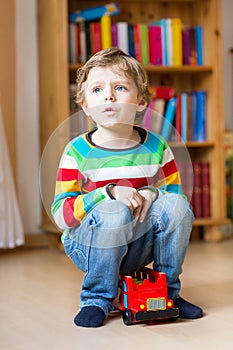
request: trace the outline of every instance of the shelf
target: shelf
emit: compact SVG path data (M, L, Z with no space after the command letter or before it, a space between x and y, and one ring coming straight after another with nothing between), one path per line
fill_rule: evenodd
M203 26L204 34L205 53L204 58L205 66L183 66L179 67L169 66L159 66L145 65L145 69L148 73L151 85L156 86L161 85L174 86L176 92L204 90L208 93L208 100L206 125L208 141L203 142L189 141L185 143L171 142L169 144L180 158L183 154L183 148L190 156L190 161L210 161L211 169L210 189L211 211L212 218L197 218L194 223L195 228L205 227L205 232L208 228L208 238L219 240L218 227L227 222L226 217L225 168L223 146L223 133L224 125L222 105L223 98L222 79L222 49L221 0L119 0L120 13L114 20L119 21L125 21L131 23L138 23L155 21L161 18L181 18L184 24L192 26L199 25ZM75 0L53 0L50 7L47 0L38 0L40 75L40 104L41 126L41 142L42 148L47 142L51 134L69 114L69 101L68 84L76 81L75 72L83 64L68 64L68 32L67 19L69 10L73 11L87 8L87 2ZM43 212L43 228L52 231L53 222ZM103 2L91 0L89 3L90 7ZM49 172L47 181L53 175ZM48 71L51 79L48 80Z
M185 147L184 146L184 145L189 148L211 148L215 146L215 142L211 141L197 142L199 141L189 141L185 143L179 142L169 142L169 145L173 148Z
M181 74L192 74L203 73L207 73L209 74L213 72L213 70L212 66L207 65L203 66L185 66L177 67L171 66L173 67L167 66L152 66L148 65L144 67L147 72L154 73L158 72L156 73ZM70 64L69 67L70 72L75 71L83 65L81 64Z
M231 222L231 220L226 218L219 219L211 218L199 218L194 221L193 226L217 226L227 224Z

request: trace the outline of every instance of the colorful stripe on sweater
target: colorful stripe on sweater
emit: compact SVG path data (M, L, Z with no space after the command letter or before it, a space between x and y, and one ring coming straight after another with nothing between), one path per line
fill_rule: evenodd
M160 195L165 195L170 192L182 194L182 191L180 179L173 153L167 143L158 135L143 130L145 137L141 144L129 149L125 149L115 150L98 147L91 142L90 133L84 134L70 141L66 147L61 158L57 175L54 201L52 204L52 214L56 224L59 228L64 229L71 228L80 224L83 219L92 209L103 201L110 199L105 189L107 184L112 183L122 186L129 186L139 189L142 187L153 186L159 190Z

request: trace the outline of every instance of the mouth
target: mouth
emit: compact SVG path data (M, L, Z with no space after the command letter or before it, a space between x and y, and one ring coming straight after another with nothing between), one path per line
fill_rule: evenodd
M107 108L103 111L108 111L106 112L110 111L114 111L114 109L110 107Z
M106 114L109 115L115 115L117 113L116 109L115 109L111 107L107 107L102 111Z

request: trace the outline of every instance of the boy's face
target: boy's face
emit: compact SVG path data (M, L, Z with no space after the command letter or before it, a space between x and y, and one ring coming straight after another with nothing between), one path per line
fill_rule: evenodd
M115 65L111 67L100 67L92 68L85 83L85 97L81 105L85 112L92 117L92 118L97 124L109 126L119 123L128 123L133 124L135 119L135 115L137 111L142 111L146 106L146 102L139 96L137 87L132 77L126 75L124 71Z

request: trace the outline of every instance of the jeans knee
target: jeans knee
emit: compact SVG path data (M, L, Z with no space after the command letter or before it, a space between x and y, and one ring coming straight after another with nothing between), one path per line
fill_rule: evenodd
M90 220L90 225L92 229L93 233L93 243L95 240L95 246L109 248L117 247L125 245L132 239L133 231L133 216L130 211L130 210L126 205L119 201L106 201L97 206L92 212Z
M132 223L132 215L129 208L123 203L119 201L115 200L112 201L105 201L99 205L94 209L92 213L92 217L94 217L96 221L101 223L102 227L109 228L121 228L121 227Z
M170 226L170 230L173 230L181 224L191 228L194 218L191 208L191 207L188 201L180 195L174 194L167 194L159 199L157 205L159 205L161 214L164 220L163 224L166 226Z

